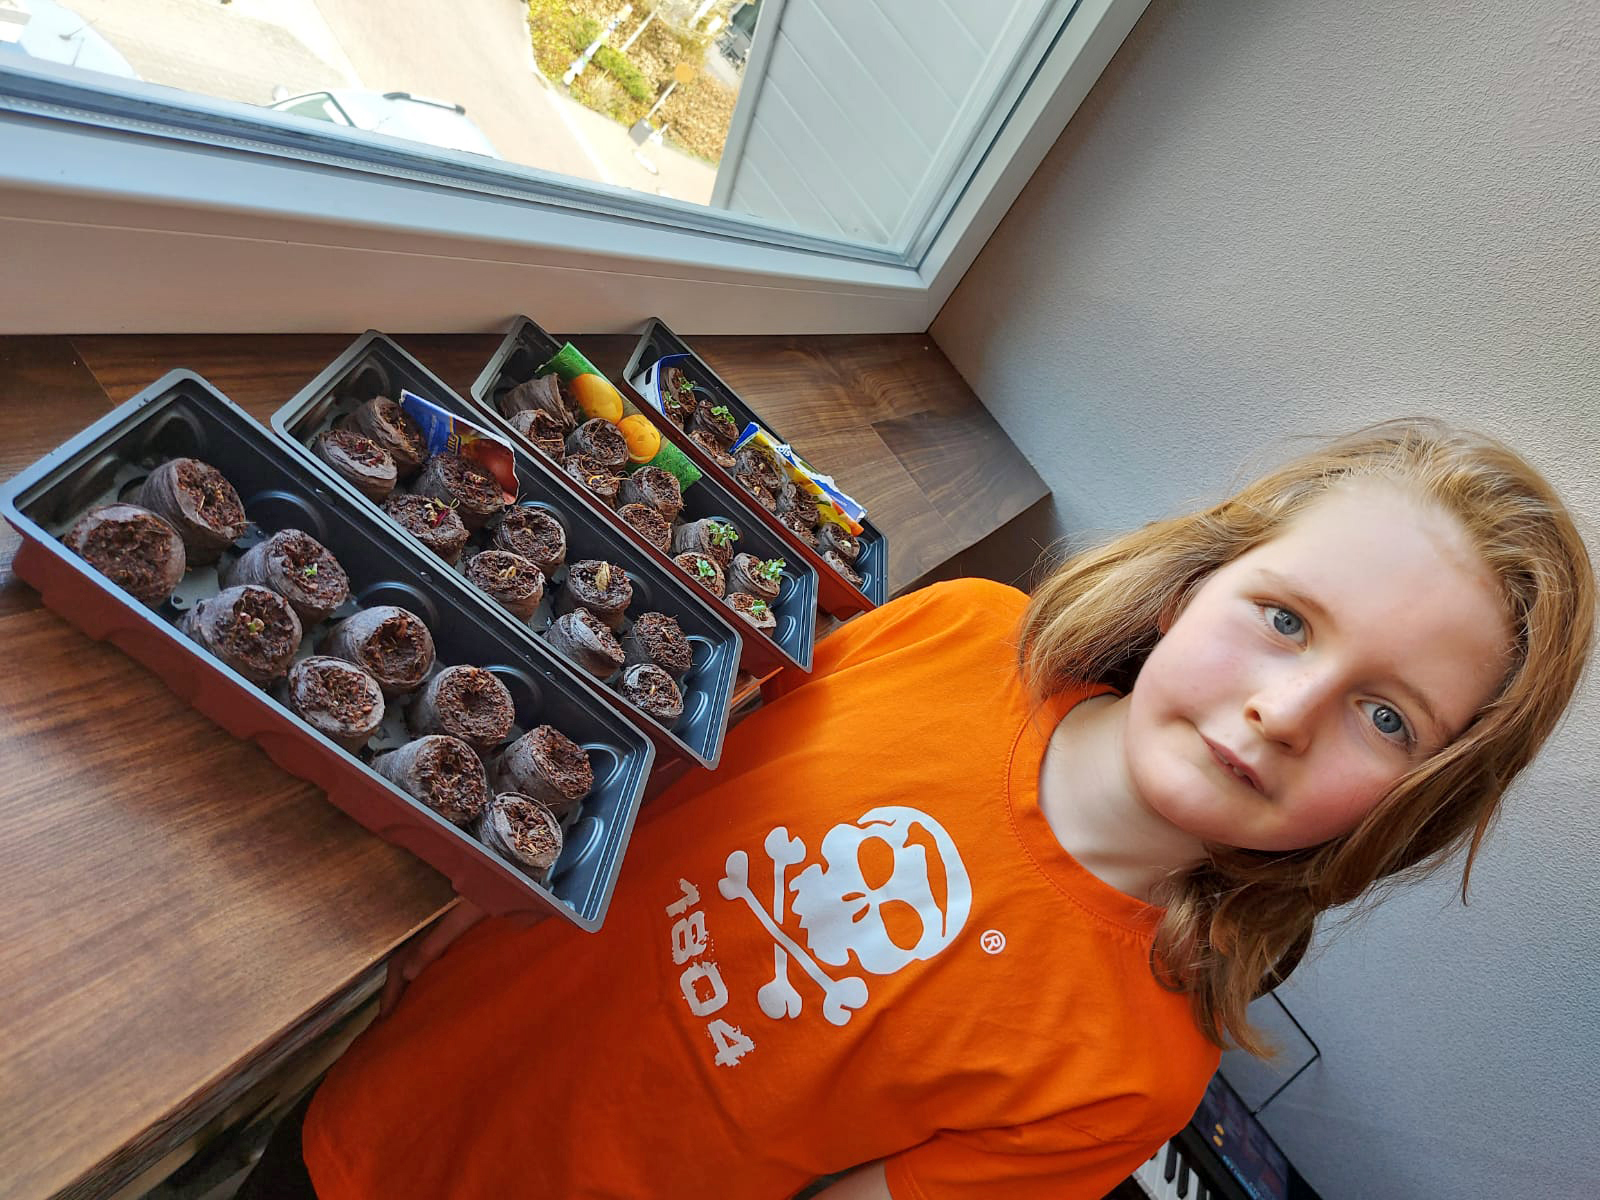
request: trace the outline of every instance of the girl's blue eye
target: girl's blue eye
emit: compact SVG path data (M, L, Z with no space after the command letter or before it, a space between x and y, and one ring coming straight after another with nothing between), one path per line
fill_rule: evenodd
M1298 638L1304 631L1304 622L1298 615L1291 611L1277 606L1268 606L1269 617L1272 625L1277 632L1287 637Z
M1385 737L1409 747L1413 742L1413 738L1402 715L1388 705L1370 701L1364 701L1363 706L1367 711L1375 729Z

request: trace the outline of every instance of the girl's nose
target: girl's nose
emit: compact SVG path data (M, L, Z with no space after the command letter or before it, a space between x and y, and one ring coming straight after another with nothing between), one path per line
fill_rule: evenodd
M1244 713L1247 723L1263 738L1291 754L1301 754L1308 748L1318 718L1332 691L1332 681L1316 671L1301 670L1265 681L1247 700Z

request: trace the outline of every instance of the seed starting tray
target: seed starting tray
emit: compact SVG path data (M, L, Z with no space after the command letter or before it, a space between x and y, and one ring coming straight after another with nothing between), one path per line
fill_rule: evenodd
M811 667L821 582L819 569L797 556L789 541L773 533L758 503L720 472L708 471L698 462L704 477L683 493L682 522L710 518L728 522L740 532L735 551L755 553L760 559L784 558L785 567L777 600L770 607L777 624L769 637L728 612L727 616L745 644L742 659L745 669L756 676L792 664L808 672ZM549 470L555 469L546 456L514 430L500 408L504 394L534 377L536 369L559 352L563 344L526 316L520 315L472 387L473 419L495 430ZM680 569L608 507L594 506L639 547L676 573ZM833 571L824 564L820 571Z
M424 548L381 508L339 477L309 449L316 435L362 403L380 394L397 400L402 388L482 427L482 416L389 337L369 330L270 418L273 427L318 475L425 555L436 569L456 575L462 586L570 670L574 677L643 730L664 754L714 767L719 759L739 664L740 640L730 624L671 567L665 567L604 519L579 487L542 465L512 436L519 503L548 511L566 529L569 562L597 558L624 568L634 589L629 614L658 611L676 618L693 650L693 664L682 684L683 715L669 728L636 707L610 685L622 672L603 683L567 660L539 636L553 620L553 593L565 577L564 567L555 571L544 599L530 621L522 621L467 581L463 570L471 553L486 542L484 532L474 534L460 563L453 568Z
M96 640L108 640L153 671L174 692L237 738L253 740L282 768L323 788L331 801L372 832L410 851L448 876L459 893L493 915L542 916L554 912L589 932L600 928L654 757L652 743L617 713L596 703L565 664L529 632L516 630L432 556L348 499L194 372L171 372L0 487L0 512L23 536L13 570L41 593L44 603ZM517 716L512 739L536 724L552 724L584 748L594 769L595 785L566 822L564 852L548 872L535 872L503 858L396 787L369 766L370 757L410 740L403 717L410 698L392 699L383 724L358 756L338 747L280 702L278 695L250 682L177 629L194 604L219 592L218 565L190 566L171 599L154 609L125 592L60 541L83 512L128 495L154 467L177 457L194 457L219 468L240 495L250 525L222 562L280 529L301 528L334 555L350 579L352 598L330 618L307 628L298 658L313 654L333 624L361 607L392 604L411 611L427 625L436 647L436 671L459 663L487 668L511 691Z
M657 385L658 364L669 355L693 383L713 393L716 402L728 406L741 430L751 421L759 425L781 443L789 441L745 401L657 317L650 319L624 370L624 378L639 408L703 471L742 494L742 489L733 477L711 461L704 451L651 401ZM854 567L863 579L862 587L855 587L828 564L818 551L808 546L757 503L751 506L760 520L798 556L816 569L819 579L821 608L840 620L884 603L887 596L888 548L886 536L868 520L861 521L860 554ZM827 464L814 464L824 471Z

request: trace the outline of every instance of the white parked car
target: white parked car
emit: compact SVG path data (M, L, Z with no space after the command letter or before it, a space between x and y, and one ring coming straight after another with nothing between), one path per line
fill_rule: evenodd
M280 97L281 88L274 90L275 101L270 107L274 110L357 129L370 130L439 147L499 158L498 152L480 129L467 117L465 107L402 92L383 93L356 89L336 89Z

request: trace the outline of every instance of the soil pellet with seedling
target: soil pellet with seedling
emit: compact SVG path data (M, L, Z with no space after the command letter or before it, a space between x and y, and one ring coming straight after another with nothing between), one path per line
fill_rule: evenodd
M453 824L466 825L477 819L489 804L490 793L485 767L477 754L465 743L449 735L428 735L377 757L373 764L375 771Z
M237 492L221 472L211 465L192 458L178 458L158 466L128 499L166 519L177 531L183 541L188 566L214 564L221 555L247 529L247 518Z
M379 396L367 401L337 422L337 427L350 429L372 440L386 452L394 463L400 480L407 480L421 468L427 457L426 440L420 428L394 399Z
M311 447L314 454L369 499L379 503L394 491L398 477L398 470L392 457L374 440L351 429L330 429L319 433L313 440Z
M300 645L303 633L299 618L285 599L272 590L255 585L242 585L222 590L214 596L201 600L184 616L179 628L221 661L252 682L264 686L284 677Z
M334 556L313 537L299 529L284 529L252 547L220 573L225 585L258 584L276 591L288 601L306 628L326 619L350 599L348 576Z
M535 614L545 594L545 575L533 561L521 555L501 550L486 550L472 557L466 569L466 578L520 620L528 620Z
M396 493L383 502L384 510L414 537L446 563L452 565L458 562L470 536L465 526L451 505L435 498Z

